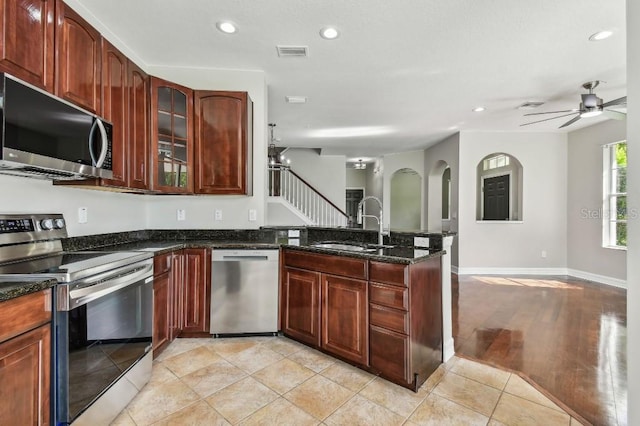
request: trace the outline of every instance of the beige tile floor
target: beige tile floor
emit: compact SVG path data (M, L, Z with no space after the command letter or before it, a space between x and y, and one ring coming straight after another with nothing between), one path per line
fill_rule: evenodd
M436 371L417 393L407 390L284 337L253 337L228 339L176 339L154 363L152 379L112 424L122 426L167 425L388 425L560 425L573 426L579 423L517 375L468 360L455 357Z

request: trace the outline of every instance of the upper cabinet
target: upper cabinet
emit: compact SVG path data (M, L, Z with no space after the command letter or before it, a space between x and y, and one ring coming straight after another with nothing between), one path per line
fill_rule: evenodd
M112 164L113 178L107 181L110 185L121 186L127 186L128 161L128 148L127 144L128 134L128 123L127 64L127 58L107 41L103 38L102 53L103 51L102 67L103 83L102 116L113 125L112 140Z
M128 187L143 190L149 189L148 152L149 154L149 78L145 72L129 60L128 65L128 120L128 165L129 169L128 176Z
M195 192L201 194L231 194L252 195L252 179L251 175L252 167L252 101L246 92L195 91Z
M152 182L151 189L167 193L193 193L193 134L192 130L193 110L193 91L188 88L156 78L152 78L151 83L151 150Z
M54 0L0 0L0 69L43 89L53 93L54 79Z
M56 29L55 33L56 47L56 95L88 110L97 114L101 114L101 85L102 43L100 33L90 25L62 1L56 0Z

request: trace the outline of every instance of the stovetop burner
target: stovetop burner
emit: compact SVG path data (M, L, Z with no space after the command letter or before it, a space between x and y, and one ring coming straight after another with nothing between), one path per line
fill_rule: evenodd
M152 253L130 251L114 252L98 251L66 252L62 250L61 238L67 237L66 224L61 214L47 214L25 215L0 215L0 280L11 281L42 279L55 279L59 282L70 282L153 257Z

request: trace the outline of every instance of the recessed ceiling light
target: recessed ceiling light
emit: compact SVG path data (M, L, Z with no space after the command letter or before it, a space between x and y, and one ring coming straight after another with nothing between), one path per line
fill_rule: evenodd
M338 38L340 34L338 30L334 27L330 26L328 26L321 29L320 32L321 37L328 40L332 40Z
M589 38L590 41L598 41L606 39L610 37L613 33L612 31L606 30L604 31L600 31L591 35Z
M481 106L479 106L475 108L471 111L476 112L481 112L485 111L485 107Z
M233 22L229 21L220 21L216 23L216 27L222 32L228 34L232 34L237 32L237 27Z

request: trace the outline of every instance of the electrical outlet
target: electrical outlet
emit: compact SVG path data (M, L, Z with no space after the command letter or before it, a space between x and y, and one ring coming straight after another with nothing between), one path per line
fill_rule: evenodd
M84 224L88 222L88 211L87 207L82 207L78 208L78 223L80 224Z
M541 253L541 258L547 258L547 252L544 250L542 250Z
M177 219L178 221L182 221L186 220L186 213L185 209L177 209Z
M222 210L218 209L216 209L214 213L214 219L217 221L222 221L223 219Z
M248 220L251 221L256 221L257 219L257 211L254 209L249 209Z

